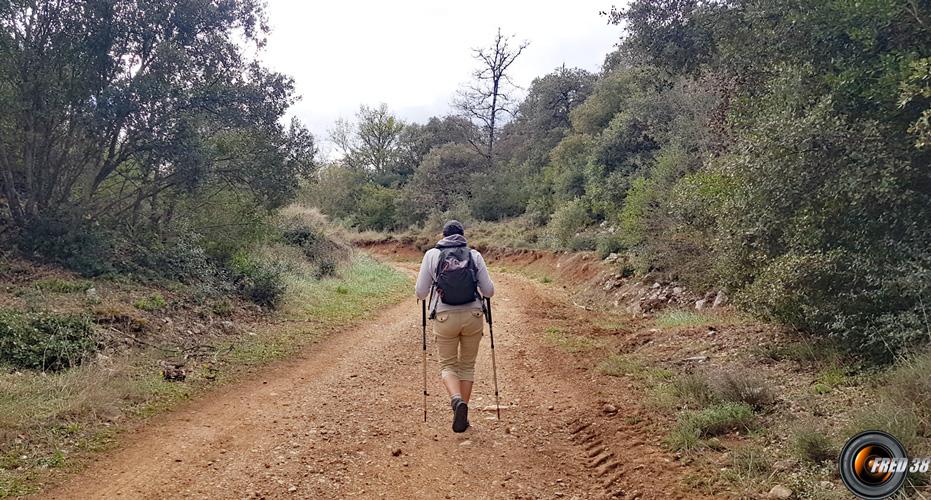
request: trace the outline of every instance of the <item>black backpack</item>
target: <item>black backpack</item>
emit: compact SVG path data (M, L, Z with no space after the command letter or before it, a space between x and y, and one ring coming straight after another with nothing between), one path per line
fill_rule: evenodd
M437 266L435 287L440 299L444 304L453 305L460 305L472 302L478 298L477 283L477 271L473 261L471 251L466 245L455 247L438 247L440 251L439 261Z

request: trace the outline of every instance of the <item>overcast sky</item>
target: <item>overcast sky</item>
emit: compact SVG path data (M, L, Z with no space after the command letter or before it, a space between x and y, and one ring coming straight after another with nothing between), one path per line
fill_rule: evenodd
M534 77L542 75L561 65L597 70L619 37L619 27L607 25L599 10L610 10L612 0L537 1L477 0L456 3L440 0L405 0L401 1L355 0L316 2L301 0L268 0L268 14L272 31L268 45L260 57L272 68L293 77L302 99L291 111L323 142L334 120L340 117L350 118L361 104L376 105L383 102L405 121L419 121L449 112L451 98L462 83L467 82L475 65L469 49L489 45L499 25L504 34L515 34L515 41L527 40L531 45L513 66L514 81L525 88Z

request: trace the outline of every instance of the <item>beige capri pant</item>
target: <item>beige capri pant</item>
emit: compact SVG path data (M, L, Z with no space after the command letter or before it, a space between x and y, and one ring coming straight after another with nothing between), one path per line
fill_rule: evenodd
M474 368L481 339L483 335L484 316L481 310L452 310L437 313L434 328L441 372L441 376L454 375L460 380L474 381Z

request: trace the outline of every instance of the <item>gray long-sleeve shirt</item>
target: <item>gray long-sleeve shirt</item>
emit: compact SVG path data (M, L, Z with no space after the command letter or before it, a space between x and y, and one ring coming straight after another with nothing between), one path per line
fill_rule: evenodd
M415 294L419 300L428 300L432 286L436 279L436 272L441 252L437 247L426 251L423 259L415 287ZM492 282L482 255L477 251L473 249L471 251L472 259L477 271L477 283L479 291L483 297L491 297L494 293L494 286ZM482 309L482 302L478 299L470 303L459 305L450 305L440 302L438 295L434 293L433 302L428 305L430 311L441 312L451 310L463 310Z

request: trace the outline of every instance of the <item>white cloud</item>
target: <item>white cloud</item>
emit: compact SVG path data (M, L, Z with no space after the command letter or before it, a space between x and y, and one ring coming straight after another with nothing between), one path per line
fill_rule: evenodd
M564 63L568 66L597 70L619 37L619 28L606 24L606 19L598 13L611 7L611 0L543 1L523 1L483 0L456 3L424 0L315 2L294 0L268 0L268 13L272 31L267 48L260 56L270 67L293 77L302 100L290 111L306 124L318 139L323 139L335 118L352 116L361 104L387 103L392 110L405 120L418 121L449 112L451 98L462 83L468 81L476 62L471 57L471 48L489 45L499 25L504 34L515 34L515 41L526 40L532 44L513 66L515 83L526 87L534 77L545 74Z

